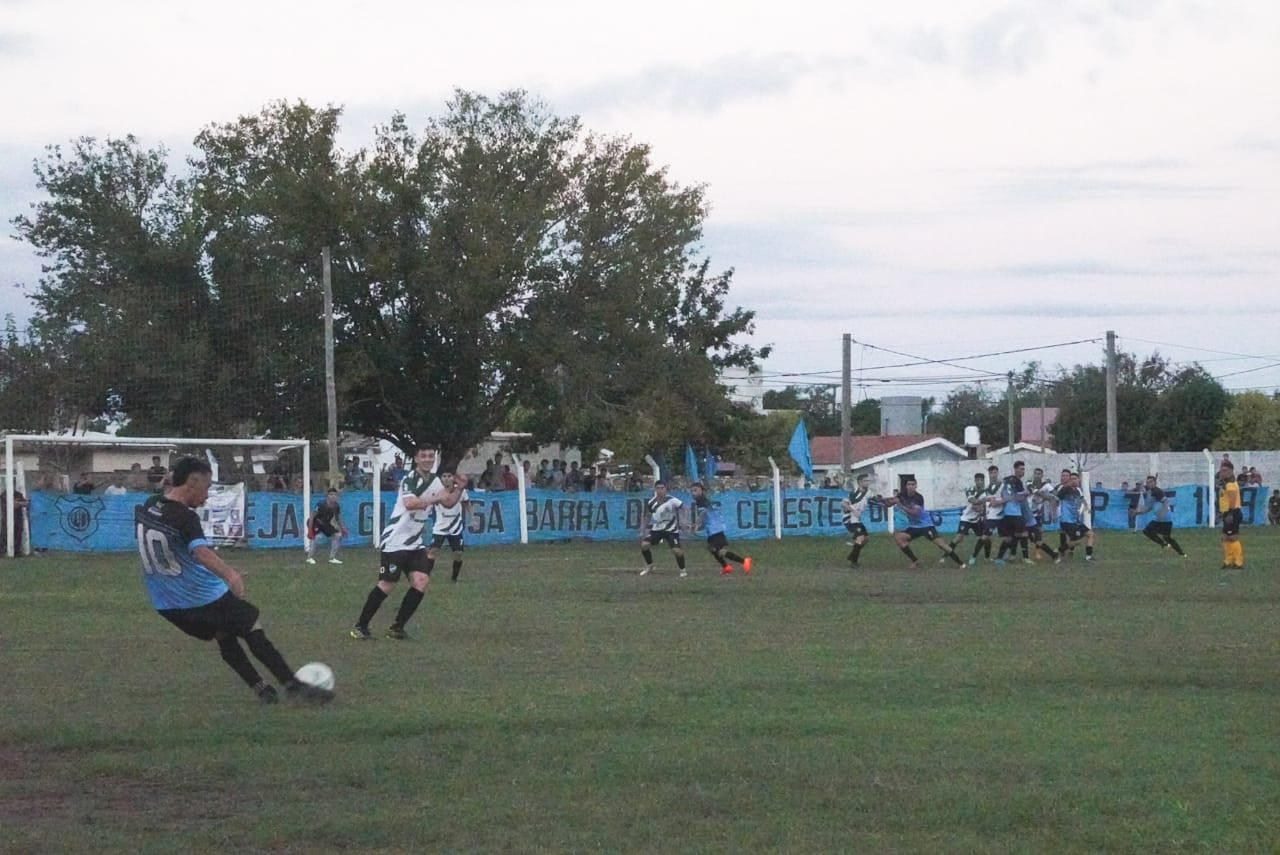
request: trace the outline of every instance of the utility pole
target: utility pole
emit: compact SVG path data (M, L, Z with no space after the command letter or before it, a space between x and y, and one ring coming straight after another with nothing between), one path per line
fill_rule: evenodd
M1106 334L1106 429L1107 455L1116 455L1118 451L1118 421L1116 392L1117 376L1117 360L1116 355L1115 332L1108 330Z
M1014 372L1008 372L1007 399L1007 410L1008 446L1010 457L1014 456L1015 432L1014 382Z
M851 418L851 347L852 341L851 334L847 333L842 335L842 398L841 421L841 454L840 458L842 474L842 484L848 485L850 476Z
M331 255L329 246L324 246L322 252L322 268L324 325L324 349L326 380L328 455L329 461L329 486L335 488L339 485L336 389L333 320L333 302L331 272ZM378 477L376 470L373 477Z

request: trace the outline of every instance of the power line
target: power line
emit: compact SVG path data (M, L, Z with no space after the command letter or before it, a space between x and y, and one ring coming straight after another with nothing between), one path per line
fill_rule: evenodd
M968 356L955 357L944 360L937 360L920 357L909 357L922 360L918 362L893 364L867 367L863 370L872 370L890 368L911 367L924 364L951 364L955 362L989 358L1052 349L1088 343L1096 343L1101 339L1091 338L1053 344L1005 350ZM865 347L878 350L888 350L869 344L857 342ZM974 371L980 370L967 366L954 366ZM896 354L898 355L909 356L908 354ZM892 353L896 351L887 351Z

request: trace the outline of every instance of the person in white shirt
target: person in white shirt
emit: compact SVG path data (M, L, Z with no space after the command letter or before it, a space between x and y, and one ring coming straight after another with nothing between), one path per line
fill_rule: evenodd
M639 575L646 575L654 569L651 548L652 543L668 543L676 560L681 578L688 575L685 562L685 555L680 540L679 511L683 504L681 500L667 493L667 484L660 480L655 482L654 495L644 502L642 514L642 531L641 550L645 565Z
M104 489L103 495L108 496L120 496L125 495L129 492L123 484L123 477L119 476L115 476L111 484Z

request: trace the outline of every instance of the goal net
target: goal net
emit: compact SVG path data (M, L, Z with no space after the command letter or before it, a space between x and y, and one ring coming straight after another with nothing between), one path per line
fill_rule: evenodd
M166 486L172 464L182 456L193 456L209 462L215 482L207 503L198 510L206 537L216 546L300 546L305 531L306 509L311 506L310 443L305 440L122 437L105 434L5 435L1 531L4 555L13 556L48 550L99 551L135 549L133 513L140 503Z

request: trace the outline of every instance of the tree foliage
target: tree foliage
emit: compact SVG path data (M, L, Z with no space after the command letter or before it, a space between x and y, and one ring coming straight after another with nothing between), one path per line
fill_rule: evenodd
M36 345L5 345L5 365L27 371L4 382L8 394L35 382L40 365L75 364L75 381L63 375L49 397L83 414L127 416L132 432L198 435L246 431L319 436L325 431L320 248L331 247L340 425L406 447L428 440L454 457L497 427L528 428L545 438L589 448L616 437L642 451L693 441L728 443L745 419L729 403L717 373L725 367L750 367L768 351L737 343L752 330L753 313L728 304L732 270L715 271L699 247L707 206L704 187L672 181L641 142L586 133L575 118L559 117L520 91L491 98L459 91L443 115L415 131L401 114L377 129L371 147L346 154L337 145L342 110L283 103L201 131L184 175L173 176L166 151L126 139L51 147L34 172L46 199L14 222L19 235L48 260L36 298ZM52 403L34 397L36 420L52 418Z
M1229 405L1221 422L1220 429L1210 447L1222 450L1234 449L1267 450L1280 449L1280 400L1257 392L1244 392L1231 397Z

